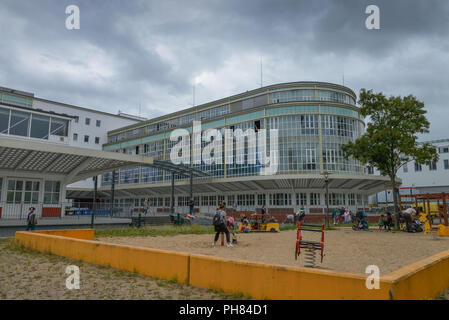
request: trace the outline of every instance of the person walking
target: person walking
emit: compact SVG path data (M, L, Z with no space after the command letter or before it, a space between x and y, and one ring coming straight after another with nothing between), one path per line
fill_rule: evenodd
M230 240L230 234L226 224L227 219L226 218L225 203L221 202L219 207L213 219L213 223L214 227L216 233L215 234L214 241L212 245L215 246L217 241L219 237L222 232L226 234L227 247L232 247L232 244Z
M34 231L35 229L35 225L37 224L37 220L35 210L35 208L30 206L29 211L27 218L27 226L26 231Z
M194 215L194 209L195 203L193 198L191 198L189 203L190 215L194 216L192 215Z
M266 209L265 205L263 205L261 209L262 221L263 224L265 220L265 215L267 210Z

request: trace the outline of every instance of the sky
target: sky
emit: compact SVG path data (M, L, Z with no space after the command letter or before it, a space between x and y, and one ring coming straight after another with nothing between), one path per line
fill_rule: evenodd
M0 86L31 92L38 97L113 113L120 111L151 118L229 96L272 84L295 81L317 81L344 84L358 93L362 87L388 95L413 95L424 102L430 124L430 133L422 136L421 141L449 138L447 127L449 92L449 0L293 0L177 0L124 0L3 0L0 9ZM380 10L380 30L368 30L364 24L368 16L365 12L367 5L377 5ZM77 5L80 11L80 29L68 30L66 26L66 8L70 5Z

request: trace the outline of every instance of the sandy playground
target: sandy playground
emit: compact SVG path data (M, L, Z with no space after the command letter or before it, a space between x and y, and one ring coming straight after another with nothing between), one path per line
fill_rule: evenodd
M399 232L395 233L375 230L372 232L354 231L349 228L341 228L340 230L325 231L325 256L322 264L317 257L317 268L338 271L363 274L367 265L377 265L380 269L381 274L385 275L401 267L423 259L439 252L449 250L449 237L434 240L431 236L426 236L422 233L418 234ZM237 259L303 267L303 253L298 260L294 259L296 236L296 230L274 233L253 233L237 235L238 243L231 248L218 246L212 248L213 235L185 235L148 237L104 238L98 240L111 243L132 245L216 256L232 259ZM312 240L319 241L320 233L308 232L303 236L303 240Z

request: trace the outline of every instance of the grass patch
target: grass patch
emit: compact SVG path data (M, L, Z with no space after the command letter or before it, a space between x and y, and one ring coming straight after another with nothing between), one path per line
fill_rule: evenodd
M153 237L158 236L172 236L182 234L213 234L214 230L212 226L204 226L193 224L193 225L171 226L173 225L168 226L154 227L149 226L140 228L131 227L125 228L97 229L95 231L95 238L97 239L103 237L128 237L151 236Z

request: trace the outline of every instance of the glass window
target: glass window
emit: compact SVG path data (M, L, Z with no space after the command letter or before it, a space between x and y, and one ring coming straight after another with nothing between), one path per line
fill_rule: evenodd
M447 159L445 159L444 162L444 169L449 169L449 160Z
M99 144L100 142L100 138L99 137L95 137L95 144Z
M49 129L50 117L41 115L33 114L32 116L30 137L35 138L44 139L48 139Z
M30 120L30 113L21 112L17 111L12 111L11 109L11 119L10 123L9 134L14 135L23 136L27 137L28 136L28 132Z
M0 108L0 133L3 134L8 134L8 130L9 120L10 110L8 109Z
M23 181L19 180L10 180L8 181L7 196L7 203L13 203L20 204L22 200L23 188L24 184Z
M68 136L68 120L60 119L51 117L51 123L50 134L53 135L60 136L64 136L64 137Z
M59 202L60 186L60 181L45 181L44 192L44 203L47 204L56 204Z
M415 172L423 171L422 170L422 165L419 163L415 162Z
M405 164L403 166L403 172L406 173L408 172L408 166L409 165Z
M76 141L78 140L78 135L79 134L75 133L73 135L73 140Z
M24 203L28 204L32 203L33 204L37 204L39 199L39 189L40 185L39 181L25 181Z
M86 125L90 125L90 118L87 118L86 116L85 123Z
M3 178L0 177L0 201L2 200L1 196L2 198L2 192L3 182Z
M74 122L77 123L79 122L79 117L75 117Z
M437 170L437 166L436 162L433 161L429 166L429 170L432 171L433 171Z
M298 205L305 206L307 203L307 194L305 193L296 193L296 205L297 205L300 206Z
M87 143L89 142L89 137L90 136L86 135L84 137L84 142Z
M320 200L320 193L310 193L310 205L314 206L319 205L321 205Z
M101 120L96 120L96 126L99 127L101 126Z

